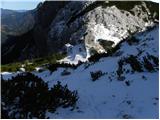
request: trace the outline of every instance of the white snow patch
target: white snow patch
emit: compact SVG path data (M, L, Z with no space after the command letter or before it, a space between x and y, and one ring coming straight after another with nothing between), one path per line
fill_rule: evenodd
M84 62L87 61L87 57L85 56L87 56L85 50L85 49L82 44L76 45L74 46L68 43L67 45L66 43L67 51L67 55L68 53L67 57L66 57L63 59L59 60L60 63L67 63L74 64L78 64L79 60L80 61Z
M119 30L117 28L113 26L109 29L105 28L105 26L101 24L97 24L97 26L96 24L93 30L93 34L95 38L94 41L97 42L99 42L96 40L100 39L109 40L107 41L112 41L116 44L115 45L121 41L121 38L119 38L115 36L116 34L115 33Z

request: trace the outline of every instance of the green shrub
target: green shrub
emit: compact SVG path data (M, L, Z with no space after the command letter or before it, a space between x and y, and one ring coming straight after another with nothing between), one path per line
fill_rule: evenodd
M130 86L130 81L125 81L125 84L128 86Z
M133 70L139 72L143 72L142 66L140 62L137 60L136 56L132 55L131 55L127 58L125 58L125 62L130 64Z
M64 70L61 74L62 76L69 75L72 73L66 70Z
M13 72L18 71L21 66L20 63L13 63L15 64L10 64L2 65L1 68L1 72L6 72L4 71Z
M30 116L32 118L33 116L39 118L44 118L44 112L46 108L46 103L48 91L48 87L46 83L43 82L43 80L34 75L30 73L22 73L24 74L20 74L15 77L11 77L13 78L10 80L2 80L2 102L6 103L5 104L5 107L3 107L8 109L7 111L9 114L9 118L27 118L27 116Z
M143 62L144 68L145 68L150 72L154 71L154 68L151 62L145 57L143 57Z
M99 53L95 52L94 54L90 54L92 55L88 58L89 62L97 62L100 58L104 57L113 56L120 48L120 46L123 41L119 42L121 43L117 43L119 44L114 47L112 47L106 51L108 52L106 53ZM111 43L110 42L110 44L111 44Z
M47 68L51 73L57 70L57 64L49 64Z
M112 49L112 45L115 43L113 41L103 40L104 39L100 39L98 40L100 44L106 51L110 51Z
M25 68L25 71L29 72L34 71L36 66L32 64L28 65L27 65L23 68Z
M51 73L57 70L57 68L61 67L66 68L70 68L75 69L83 63L79 61L77 65L65 63L59 63L49 64L47 67L47 69L49 69Z
M127 42L129 45L138 44L139 41L136 37L132 36L131 38L127 39Z
M152 55L150 55L146 56L150 59L152 59L155 65L158 66L159 64L159 58Z
M99 71L91 72L90 73L92 80L92 81L96 81L97 80L102 76L105 74L101 72L103 71L97 70Z
M2 86L1 99L3 104L2 107L2 118L17 118L21 119L34 118L40 118L44 119L46 111L50 111L54 112L58 107L62 107L67 108L65 107L70 107L74 108L78 99L77 91L70 91L67 86L68 85L62 86L59 82L50 89L48 88L48 84L46 83L40 78L30 73L24 73L16 76L9 80L3 80L3 76L1 82Z
M38 67L43 65L46 64L50 63L51 64L55 64L58 62L56 61L65 57L65 55L63 54L57 54L59 53L51 55L50 55L46 57L41 58L37 58L30 60L26 60L21 62L15 63L6 64L1 66L1 70L2 72L6 71L10 72L14 72L18 71L21 67L22 64L26 65L25 66L25 70L30 72L31 71L35 70L35 67ZM32 64L29 64L30 63Z
M118 76L118 79L121 80L121 75L123 74L123 70L124 60L122 59L118 61L118 68L116 72Z
M54 111L57 107L62 106L64 108L66 108L70 106L74 108L75 106L76 101L78 100L77 91L75 91L71 92L68 88L67 85L63 86L59 83L61 82L57 82L57 84L52 87L54 88L51 88L50 93L50 98L51 102L50 106L52 107L49 107L49 110Z
M100 58L105 57L109 56L108 55L107 53L102 53L98 54L100 53L94 53L96 54L92 55L88 58L89 62L97 62Z
M125 114L121 117L124 119L133 119L133 117L132 116L128 114Z
M89 48L91 49L89 50L91 55L98 54L98 52L92 47L93 48Z

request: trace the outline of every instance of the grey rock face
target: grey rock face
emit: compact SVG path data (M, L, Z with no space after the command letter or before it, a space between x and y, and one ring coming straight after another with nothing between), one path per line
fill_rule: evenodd
M121 1L115 2L117 1L108 1L110 2L100 1L93 2L89 1L84 1L86 2L71 2L58 12L58 14L51 24L47 42L50 49L50 52L59 51L65 45L63 44L69 43L72 45L77 45L81 43L85 46L84 52L88 53L84 57L90 56L89 53L90 53L90 49L94 49L98 52L107 52L103 47L98 41L99 39L103 39L108 41L112 41L114 42L113 46L117 45L120 41L127 37L132 33L136 32L141 31L148 26L152 25L154 20L156 19L156 8L158 11L158 7L156 3L148 2L134 2L130 1L130 2ZM148 5L152 4L152 7ZM125 7L125 6L129 6L130 7Z
M21 40L21 34L30 31L32 33L25 35L28 40L33 42L32 48L27 47L28 51L33 50L33 48L37 50L36 55L33 54L32 56L43 56L54 53L61 52L68 52L68 57L66 60L76 61L81 60L86 60L90 55L95 54L92 51L100 53L102 52L106 52L109 47L107 43L114 43L112 44L108 44L112 47L116 46L119 42L130 36L130 34L144 30L148 26L152 26L154 23L154 21L158 21L159 15L158 9L159 7L157 3L150 2L136 1L89 1L68 1L70 2L62 1L47 1L38 5L34 12L34 18L28 15L26 19L24 18L25 22L19 22L16 24L16 29L12 26L8 27L12 30L6 30L7 32L3 34L19 35ZM6 39L6 36L2 35L2 39ZM19 40L15 40L17 45ZM23 58L22 56L18 56L18 58ZM23 27L17 27L17 26L21 25ZM26 36L32 34L31 37ZM6 27L3 25L2 29ZM69 52L67 51L69 46ZM28 52L24 53L29 54ZM103 40L103 42L99 41ZM102 44L105 43L105 45Z
M47 36L49 29L50 24L54 18L57 14L57 10L58 11L68 2L50 2L46 1L48 2L40 3L36 9L30 11L22 12L17 12L9 10L2 12L2 19L3 17L2 26L2 63L7 63L15 61L27 59L31 59L37 57L41 57L47 55L48 55L48 51L46 42ZM29 16L28 18L28 14L31 15L32 19L31 20ZM10 21L13 17L15 21ZM22 15L24 17L21 19Z

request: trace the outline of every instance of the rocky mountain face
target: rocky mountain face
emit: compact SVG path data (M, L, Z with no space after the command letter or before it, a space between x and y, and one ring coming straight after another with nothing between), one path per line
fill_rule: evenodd
M47 37L47 32L49 31L49 27L50 23L54 18L54 17L57 13L58 10L65 5L66 2L45 2L44 4L40 3L37 7L37 8L31 11L23 12L23 14L33 13L32 14L33 22L29 19L25 20L23 19L21 20L26 27L30 27L30 29L27 29L23 26L15 26L13 23L14 28L10 26L7 24L6 26L9 28L13 28L16 34L9 34L7 31L6 37L2 37L2 47L2 65L4 62L4 64L12 62L19 60L31 59L37 57L43 56L48 54L46 41ZM6 20L6 15L5 12L2 11L2 16L4 16L2 20L2 26L5 25ZM17 30L20 28L25 30L20 30L21 32L20 34ZM26 23L28 22L25 21L31 22L32 24L32 26ZM18 18L22 13L17 13ZM8 15L7 16L9 18L13 16L10 14ZM2 30L2 35L4 31L5 33L6 31L6 29Z
M119 42L131 35L131 34L139 31L143 31L147 26L152 26L156 20L158 22L158 4L153 2L146 2L140 1L136 2L114 1L76 1L66 2L56 1L58 2L51 1L47 1L43 3L40 3L34 11L34 20L34 25L28 25L33 29L27 29L24 33L20 33L20 35L12 34L9 37L6 41L10 41L2 43L2 63L6 63L24 59L37 57L59 52L62 53L66 53L69 55L61 62L70 62L76 64L79 60L84 61L96 52L100 53L109 51L112 47L116 46ZM19 51L14 57L14 51ZM18 48L14 46L20 46L18 50L16 50ZM25 19L24 23L27 25ZM20 44L22 41L24 45ZM15 27L15 32L17 29ZM26 21L30 21L29 19ZM10 58L8 62L8 58ZM3 27L3 21L2 24Z
M32 11L27 11L21 12L12 10L2 9L1 10L1 25L2 23L1 27L2 41L2 45L6 42L8 37L6 36L18 36L23 34L27 32L33 28L35 22L34 18L33 13Z
M94 51L100 53L105 52L118 44L122 40L134 33L142 30L146 27L151 25L158 16L158 12L157 14L155 10L159 7L155 4L150 2L111 2L100 1L102 2L96 1L98 2L72 2L67 5L60 11L58 16L54 19L51 25L51 30L49 33L48 45L50 46L51 51L60 50L65 44L69 45L70 49L69 58L65 59L64 62L72 61L76 63L80 60L87 58L94 53ZM124 7L128 5L130 7ZM152 6L150 9L150 4ZM153 6L155 8L153 11ZM54 45L57 47L52 47ZM78 46L78 51L77 49Z

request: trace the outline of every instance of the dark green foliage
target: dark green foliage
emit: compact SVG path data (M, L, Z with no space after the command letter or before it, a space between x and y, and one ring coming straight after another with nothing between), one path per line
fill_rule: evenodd
M18 71L21 66L21 64L19 63L13 63L15 64L10 64L2 65L1 68L1 72L8 71L9 72L13 72Z
M83 63L84 62L79 61L77 65L73 64L63 63L59 63L49 64L47 68L48 69L52 72L56 71L58 67L59 69L60 67L65 68L70 68L75 69Z
M49 71L53 72L57 70L57 64L49 64L47 68Z
M121 117L124 119L133 119L133 117L127 114L125 114Z
M124 60L122 59L118 61L118 68L116 72L118 76L118 80L120 81L124 81L125 79L125 77L123 75L122 77L123 71Z
M56 71L58 69L56 68L62 67L67 68L71 68L76 69L78 65L71 64L63 63L57 63L53 64L49 64L48 69L52 72Z
M120 59L118 62L118 68L116 72L118 77L118 80L122 81L126 78L123 76L122 77L123 71L126 71L123 69L123 65L127 64L131 64L130 65L133 71L142 72L143 72L142 65L141 64L136 57L137 56L130 55L129 57ZM130 71L128 70L125 72L127 73Z
M109 3L104 4L103 7L112 6L116 5L115 6L119 9L122 10L130 11L133 7L134 8L135 5L141 4L141 2L139 1L109 1Z
M148 59L152 59L155 65L158 66L159 64L159 58L152 55L148 55L148 57L147 55Z
M131 55L127 58L125 58L125 62L130 64L133 70L139 72L143 72L142 66L140 62L138 60L136 56L132 55Z
M93 48L89 48L91 49L89 50L91 55L94 55L99 53L92 47Z
M123 73L123 69L124 61L122 59L118 61L118 68L116 72L117 72L118 78L120 78Z
M124 81L125 79L125 77L123 76L121 76L119 77L118 78L119 81Z
M63 76L72 74L68 71L66 70L65 70L60 74Z
M143 64L146 69L150 72L154 71L154 68L151 62L145 57L143 57Z
M142 79L147 80L147 79L143 74Z
M118 46L117 44L116 46L111 48L112 49L108 49L107 54L109 55L107 56L112 56L117 53L120 48L122 42L123 42L122 40L119 44L118 42Z
M92 80L92 81L96 81L97 80L102 76L105 74L101 72L103 71L97 70L99 71L91 72L90 73Z
M74 108L75 104L78 99L77 95L77 91L73 91L73 92L68 89L67 85L63 87L59 82L51 88L51 90L48 89L48 85L40 78L30 73L24 73L18 75L10 80L1 80L2 86L2 101L3 105L2 106L2 118L29 118L35 118L33 117L40 118L45 118L45 112L49 110L50 111L54 111L59 107L68 107L70 106Z
M138 72L142 72L144 71L144 67L147 71L152 72L153 72L157 70L158 68L159 63L159 59L156 57L152 55L150 55L148 54L147 56L143 57L143 61L139 61L137 57L133 55L128 56L130 57L123 58L118 61L118 68L116 72L117 72L118 81L119 80L123 81L125 79L122 75L124 70L123 68L123 65L127 64L131 64L130 65L132 69L132 71L130 72L134 73L135 71ZM126 73L129 73L129 70L127 70Z
M65 55L63 54L52 54L54 55L50 55L46 57L41 58L37 58L30 60L26 60L22 62L13 63L4 65L2 65L1 70L2 71L14 72L19 70L22 64L26 65L25 66L25 68L24 66L25 70L29 72L35 70L35 67L44 65L45 64L49 64L47 63L52 64L58 63L57 62L57 60L64 58ZM29 64L30 63L32 64Z
M48 100L44 97L48 94L48 88L47 84L43 82L43 80L34 75L30 73L25 73L21 74L16 76L17 77L12 77L12 80L5 81L4 79L2 82L2 101L5 102L5 106L10 108L11 109L14 105L15 109L14 108L10 111L11 110L7 111L12 113L10 113L10 118L16 118L17 115L19 119L20 118L28 118L26 117L30 115L29 114L38 118L42 118L44 117L44 113L46 109L46 100Z
M132 37L128 39L127 38L127 43L130 45L138 44L139 40L135 37L134 36Z
M35 70L36 65L34 64L27 65L27 63L24 68L26 69L24 70L30 72Z
M155 19L159 20L159 4L155 2L147 1L145 1L146 4L150 11L151 15L150 14L150 19L153 19L151 20Z
M130 86L130 81L125 81L125 84L128 86Z
M89 62L97 62L100 58L104 57L108 57L108 54L106 53L100 53L102 54L97 53L88 58Z
M110 51L112 48L113 50L112 45L115 43L113 41L103 40L104 39L100 39L98 40L100 44L106 51Z
M78 99L77 95L77 91L72 91L74 92L69 91L68 87L67 86L66 84L64 87L60 84L60 82L57 83L57 84L53 86L53 87L50 91L50 99L52 104L49 105L52 106L48 109L51 111L54 111L57 107L62 106L64 108L71 106L71 107L75 107L75 104Z
M127 100L126 102L129 106L132 102L130 100Z
M122 40L119 44L114 47L112 47L106 51L108 52L106 53L95 53L94 55L90 55L92 56L88 58L89 62L97 62L100 58L104 57L113 56L115 54L117 54L115 53L119 51L117 50L119 50L121 45L123 41ZM111 44L111 43L110 42L110 44Z

